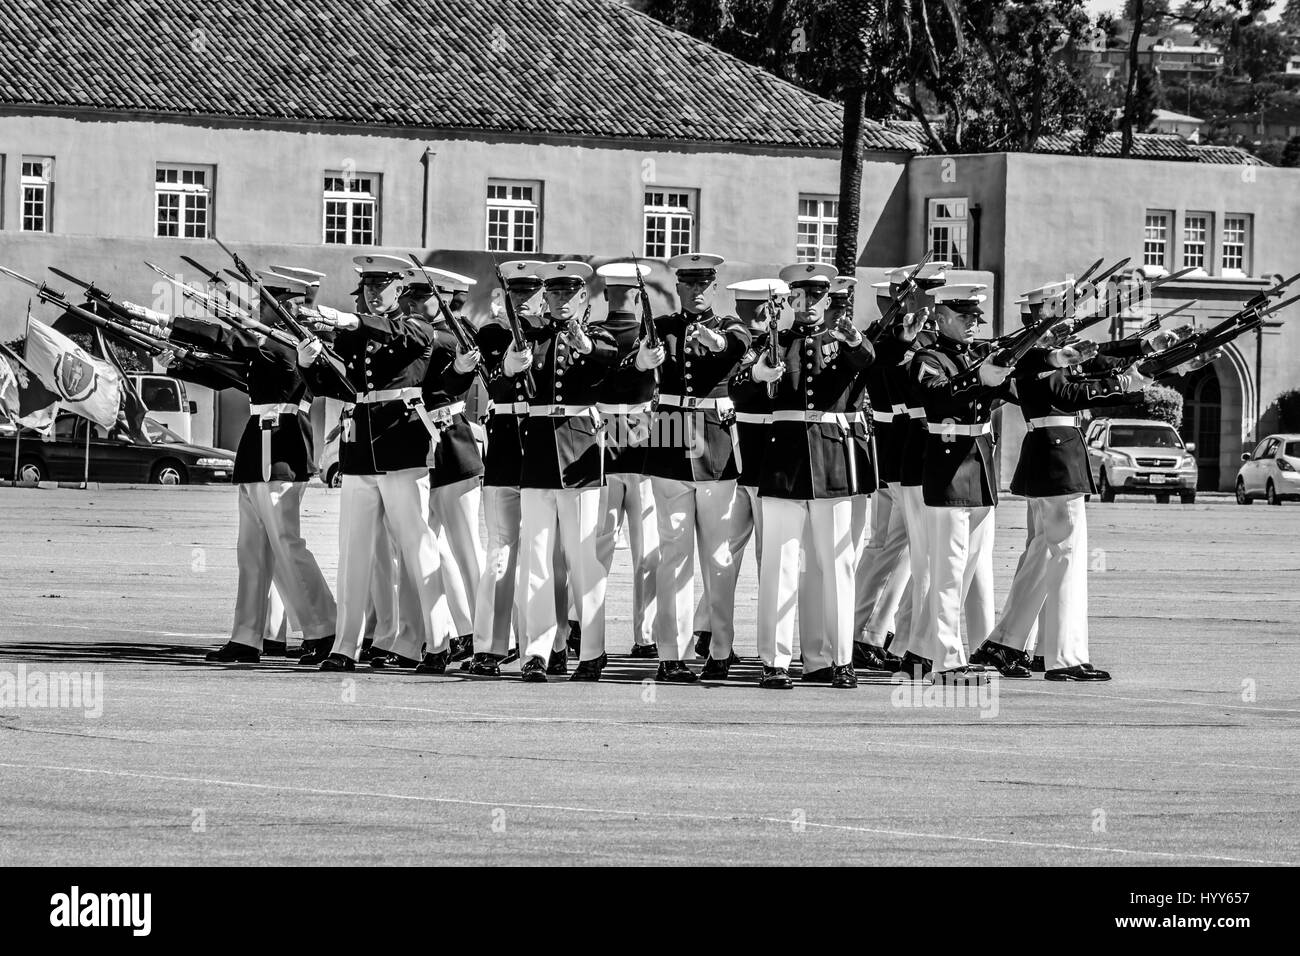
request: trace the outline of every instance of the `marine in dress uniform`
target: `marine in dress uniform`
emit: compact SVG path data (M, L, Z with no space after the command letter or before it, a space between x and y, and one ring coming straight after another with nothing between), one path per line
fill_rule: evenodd
M947 285L934 291L938 335L933 345L919 353L912 367L912 383L925 408L927 430L922 477L925 528L929 551L929 592L921 616L912 625L927 650L915 652L932 664L935 681L946 682L984 679L984 666L968 663L965 640L977 647L993 628L992 565L995 507L998 500L998 471L991 411L1012 394L1006 380L1012 370L983 361L990 344L975 344L975 332L982 321L983 286L976 284ZM978 373L965 374L978 364Z
M602 327L585 323L590 308L587 282L594 270L579 260L544 263L536 269L544 284L548 320L544 325L525 328L526 346L522 352L512 343L502 364L505 374L518 377L530 369L535 387L522 428L521 513L519 584L524 612L524 632L521 675L525 681L544 682L562 615L555 613L553 552L557 535L565 556L578 607L581 635L580 661L571 680L599 680L605 663L604 626L606 576L596 542L602 518L603 434L596 402L598 385L617 360L614 337Z
M392 256L364 255L353 259L361 276L360 303L364 310L355 315L321 307L317 314L337 327L333 356L323 355L319 341L300 344L298 358L316 392L356 403L352 416L347 420L340 447L341 491L338 623L335 649L321 665L324 670L352 670L363 635L379 536L382 523L416 588L425 655L417 672L444 673L453 631L442 580L436 537L427 520L430 493L429 456L437 429L424 406L423 392L431 374L443 374L447 391L468 389L477 353L449 353L439 346L433 327L424 319L402 314L399 304L401 282L410 263Z
M505 374L504 361L514 339L504 317L479 328L478 339L488 380L487 439L484 461L483 505L487 536L486 561L477 592L473 634L474 657L468 672L479 677L500 677L500 665L510 659L512 637L518 654L522 652L524 618L518 576L520 531L520 478L522 467L521 422L528 417L529 404L524 375ZM542 279L537 272L541 261L515 260L500 264L507 291L519 321L525 327L540 327L546 321ZM557 537L552 557L555 571L551 584L558 627L545 672L553 676L567 673L566 639L570 629L568 618L570 600L564 556Z
M860 646L855 648L861 656L882 657L886 667L897 667L913 674L928 673L929 665L922 655L911 653L914 623L920 619L928 596L929 564L921 484L927 432L924 406L913 388L911 374L917 354L935 341L932 313L934 291L944 285L949 261L931 261L916 273L915 286L901 306L903 317L879 339L874 366L882 370L893 415L884 450L877 453L888 492L877 491L872 518L877 527L890 512L884 554L870 556L871 576L906 576L893 625L893 640L887 631L884 641L898 662ZM892 270L885 288L876 287L882 313L894 299L904 294L906 280L917 268L913 264ZM902 526L905 549L898 540L898 521Z
M631 657L652 658L657 656L654 633L659 552L658 527L650 478L644 473L656 383L655 371L638 369L635 364L641 326L641 309L638 271L643 280L651 271L648 265L617 262L600 266L595 272L604 279L608 312L602 326L613 336L618 353L617 367L597 386L597 407L604 419L606 434L606 483L604 513L598 543L602 562L608 575L620 529L626 526L632 561L633 635Z
M775 382L768 442L759 481L763 528L758 617L758 649L764 665L759 687L789 690L796 603L799 607L800 639L806 677L843 689L858 686L853 664L854 565L853 495L874 491L874 467L870 454L870 434L862 413L851 407L853 382L874 357L874 349L845 313L834 326L824 320L834 268L823 264L803 263L784 268L779 276L790 285L795 322L788 331L778 333L776 365L765 349L747 372L757 383Z
M225 663L258 661L272 611L271 593L273 581L310 649L327 648L333 642L335 602L317 562L300 533L300 506L307 483L315 470L310 420L311 394L297 363L295 349L261 333L175 316L166 332L176 341L243 362L251 414L238 444L233 478L239 489L238 580L234 623L230 642L207 655L208 660ZM307 282L268 272L260 272L264 287L284 308L292 308L307 293ZM260 320L268 326L278 326L278 314L271 301L260 302Z
M667 264L676 274L681 311L655 319L659 348L642 341L634 363L641 370L659 369L659 394L645 468L651 479L659 527L660 567L657 588L656 640L660 661L655 680L682 683L698 681L698 676L682 661L691 650L693 614L693 579L697 542L715 611L710 657L728 661L732 650L734 597L737 569L731 558L737 531L734 411L728 392L730 380L751 341L751 332L737 317L717 315L712 307L717 290L717 267L725 261L719 256L693 252L673 257Z

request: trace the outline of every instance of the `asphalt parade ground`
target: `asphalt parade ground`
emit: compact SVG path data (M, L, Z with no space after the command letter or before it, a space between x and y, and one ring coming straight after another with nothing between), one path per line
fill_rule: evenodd
M236 499L232 488L103 488L89 490L0 488L0 864L739 864L743 863L1156 865L1300 862L1300 505L1238 507L1226 496L1187 506L1136 500L1089 504L1093 662L1117 678L1096 686L1003 680L980 696L943 701L919 685L866 682L854 691L804 685L784 694L756 688L756 578L748 555L737 598L737 650L745 659L725 685L655 686L653 662L630 660L629 556L618 550L608 593L610 666L600 684L522 684L515 664L499 682L396 671L323 674L281 658L228 668L204 663L201 654L227 638L235 580ZM337 565L338 492L312 487L304 502L304 533L332 583ZM998 511L996 566L1000 604L1023 541L1025 504L1008 496ZM33 691L61 671L85 675L80 706L50 706L56 696Z

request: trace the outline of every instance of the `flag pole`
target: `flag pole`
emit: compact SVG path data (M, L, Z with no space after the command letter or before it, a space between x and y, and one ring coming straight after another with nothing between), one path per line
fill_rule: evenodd
M20 445L22 428L15 418L15 441L14 464L14 474L13 483L15 487L18 485L19 478Z
M83 483L82 487L84 491L88 488L89 459L90 451L90 435L92 422L86 418L86 434Z

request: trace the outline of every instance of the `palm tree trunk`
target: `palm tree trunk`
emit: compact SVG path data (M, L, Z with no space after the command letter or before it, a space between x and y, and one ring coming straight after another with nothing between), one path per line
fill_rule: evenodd
M861 198L863 154L863 124L865 88L861 85L855 85L844 90L843 126L840 167L837 238L835 265L837 272L843 275L854 275L856 271Z

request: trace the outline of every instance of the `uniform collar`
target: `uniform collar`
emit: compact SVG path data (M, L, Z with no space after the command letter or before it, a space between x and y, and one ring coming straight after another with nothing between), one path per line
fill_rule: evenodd
M801 323L796 321L788 330L792 336L801 338L818 336L826 331L828 327L823 316L823 318L813 323Z
M935 345L940 349L951 354L964 354L970 351L971 347L969 344L951 339L945 336L937 335Z
M687 324L699 323L705 325L710 325L716 319L716 315L713 309L709 308L702 312L693 314L683 310L681 314L683 321Z

